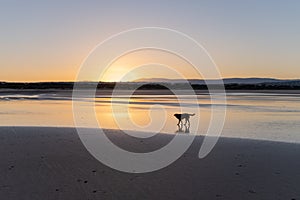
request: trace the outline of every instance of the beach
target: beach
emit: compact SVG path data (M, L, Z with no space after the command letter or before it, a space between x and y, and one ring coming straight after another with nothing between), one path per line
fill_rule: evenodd
M1 171L0 190L0 199L12 200L59 199L70 199L75 200L92 199L207 199L300 199L300 175L298 171L300 167L300 144L243 139L221 138L211 153L203 159L198 159L198 152L203 140L203 136L198 136L185 154L178 160L169 166L156 172L141 174L130 174L117 171L110 168L97 161L85 148L81 142L75 128L39 127L0 127L0 149L1 158L0 167ZM155 149L166 144L172 139L173 135L161 134L148 139L141 139L126 137L119 130L105 130L111 140L125 149L137 152L143 152Z
M128 1L1 1L0 23L1 27L0 93L0 200L300 200L300 47L300 1L143 1L132 0Z

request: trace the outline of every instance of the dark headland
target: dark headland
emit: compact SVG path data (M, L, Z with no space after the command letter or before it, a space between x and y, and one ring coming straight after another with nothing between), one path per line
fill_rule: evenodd
M207 84L209 84L211 89L215 89L217 90L221 88L220 84L220 80L197 80L193 79L186 81L178 79L141 79L136 81L130 82L79 82L78 85L81 89L88 89L95 88L95 85L99 89L114 89L117 84L118 89L130 89L137 88L141 90L157 90L178 89L183 90L192 88L195 90L207 90ZM286 80L266 78L231 78L222 80L226 90L300 90L300 79ZM0 89L63 89L68 90L73 89L74 82L8 82L0 82Z

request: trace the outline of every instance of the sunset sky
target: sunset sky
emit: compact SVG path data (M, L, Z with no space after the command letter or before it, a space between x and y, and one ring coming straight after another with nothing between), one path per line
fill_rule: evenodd
M163 27L177 30L187 34L203 45L219 67L222 77L251 77L300 78L300 1L294 0L283 1L271 0L235 1L231 0L223 1L165 1L161 0L147 1L136 0L132 1L68 1L64 0L42 1L20 1L12 0L10 1L1 1L0 12L0 71L0 81L70 81L74 80L81 64L91 50L99 43L112 35L125 30L140 27ZM105 80L112 81L119 79L118 72L124 73L137 63L142 64L144 60L150 59L149 54L145 52L138 55L131 55L118 61L106 76ZM172 60L171 64L178 68L186 67L184 62L167 55L163 58ZM152 77L167 76L162 69L161 73L152 73ZM192 70L185 75L189 78L194 78Z

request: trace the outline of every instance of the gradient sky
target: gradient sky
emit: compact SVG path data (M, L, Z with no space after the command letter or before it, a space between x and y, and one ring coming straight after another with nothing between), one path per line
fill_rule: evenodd
M0 81L70 81L74 80L81 63L91 50L100 42L112 35L128 29L147 26L156 26L170 28L186 33L195 39L205 47L211 55L218 66L223 77L264 77L287 78L300 78L300 1L255 0L235 1L231 0L207 1L165 1L161 0L147 1L136 0L130 1L71 1L60 0L46 1L30 0L24 1L2 0L0 8L0 71ZM127 71L126 65L119 65L121 71ZM180 62L176 65L180 66Z

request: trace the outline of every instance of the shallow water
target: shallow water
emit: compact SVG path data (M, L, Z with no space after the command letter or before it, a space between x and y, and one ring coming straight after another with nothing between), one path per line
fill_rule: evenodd
M211 97L206 94L199 94L196 100L186 95L180 96L181 102L175 97L171 95L134 95L129 98L125 95L121 95L111 98L111 96L99 95L94 99L84 98L76 99L82 109L79 114L82 119L80 126L89 127L97 127L98 125L103 128L118 129L125 129L149 132L180 133L187 134L187 132L205 135L210 121L212 104ZM227 106L218 101L218 96L213 97L215 101L213 105L218 109L222 110L226 106L227 110L225 122L221 137L232 137L258 139L291 142L300 142L300 94L254 93L227 93ZM64 95L53 92L41 94L23 95L7 94L2 92L0 96L0 126L75 126L72 109L72 99L70 95ZM182 112L195 113L196 115L190 118L190 126L185 126L177 127L177 120L173 114ZM94 113L88 113L86 109L91 106L91 102L95 104L95 112L98 124L90 123L90 117L93 117Z

